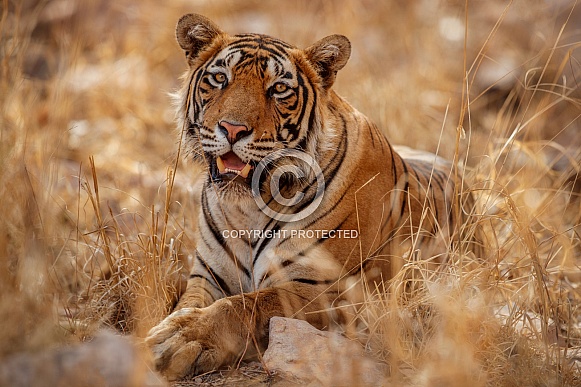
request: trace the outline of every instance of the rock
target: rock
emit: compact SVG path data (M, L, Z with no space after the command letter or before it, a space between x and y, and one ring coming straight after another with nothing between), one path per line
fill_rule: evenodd
M320 331L304 321L293 319L274 317L270 321L269 346L264 354L263 359L266 368L270 371L274 371L287 380L301 384L307 383L311 386L347 386L362 385L371 386L384 384L388 374L386 366L377 362L367 355L360 344L344 337L337 333Z
M92 341L76 345L55 348L36 353L22 353L3 359L0 363L0 385L15 387L54 386L108 386L112 387L147 386L166 386L165 381L152 371L141 351L126 338L110 332L101 332Z

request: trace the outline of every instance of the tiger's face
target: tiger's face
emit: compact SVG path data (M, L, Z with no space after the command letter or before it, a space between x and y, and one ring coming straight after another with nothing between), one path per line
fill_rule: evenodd
M337 35L326 38L305 50L298 49L282 41L265 35L249 34L230 36L222 32L209 20L199 15L185 15L178 23L176 34L190 65L188 76L189 83L182 107L186 122L186 150L196 158L207 165L213 186L228 192L251 194L250 183L257 164L271 153L281 149L296 149L308 153L311 157L316 158L318 143L321 139L321 114L318 110L319 99L324 98L333 82L336 72L345 65L350 53L350 46L347 38Z
M291 47L269 37L257 35L248 35L240 37L233 37L229 44L197 70L199 81L195 84L192 122L197 126L201 148L210 167L211 178L216 185L248 187L255 167L264 157L281 148L291 148L306 149L310 146L308 134L317 130L314 123L313 104L315 92L312 79L298 66Z

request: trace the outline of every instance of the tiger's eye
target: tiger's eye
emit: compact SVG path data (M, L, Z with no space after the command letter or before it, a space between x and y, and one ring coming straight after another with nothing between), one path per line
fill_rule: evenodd
M217 73L213 75L216 82L221 83L222 83L226 81L226 77L225 74L221 73Z
M288 88L288 87L286 84L282 83L277 83L276 85L275 83L274 89L276 93L281 93L285 92Z

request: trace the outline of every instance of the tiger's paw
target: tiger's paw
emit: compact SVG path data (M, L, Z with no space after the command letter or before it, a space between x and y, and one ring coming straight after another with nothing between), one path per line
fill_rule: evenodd
M156 369L170 381L179 379L189 374L198 374L214 370L225 364L233 361L238 353L234 347L236 341L228 343L228 329L224 329L226 321L220 321L215 314L211 305L207 308L187 308L181 309L171 314L155 327L150 330L145 341L153 353Z

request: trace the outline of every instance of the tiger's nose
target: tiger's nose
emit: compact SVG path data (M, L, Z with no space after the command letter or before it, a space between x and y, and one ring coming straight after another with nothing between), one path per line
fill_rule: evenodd
M220 121L218 125L220 130L225 134L230 144L233 144L244 137L251 134L252 130L247 128L245 125L239 125L230 123L226 121Z

